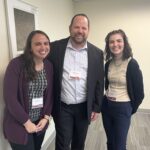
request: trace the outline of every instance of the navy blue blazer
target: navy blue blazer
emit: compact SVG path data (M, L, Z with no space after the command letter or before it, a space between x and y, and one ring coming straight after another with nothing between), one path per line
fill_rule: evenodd
M132 109L132 114L136 112L139 106L144 98L144 93L143 78L142 73L136 60L132 58L128 64L127 69L126 75L127 87L128 94L131 101ZM109 85L108 76L108 71L109 65L111 61L112 60L108 61L105 65L105 90L107 90Z
M101 50L95 46L88 42L87 44L88 50L88 63L87 82L87 114L89 122L90 122L91 118L91 112L100 112L101 110L101 106L103 97L104 85L104 71L103 54L102 50ZM60 97L61 93L61 87L63 68L64 58L67 45L69 38L67 38L65 39L59 40L51 43L51 50L50 54L48 58L53 64L54 70L54 97L53 112L52 110L53 118L61 109L61 101Z

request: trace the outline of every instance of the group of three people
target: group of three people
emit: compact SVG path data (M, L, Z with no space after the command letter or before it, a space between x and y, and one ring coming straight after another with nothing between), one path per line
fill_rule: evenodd
M132 114L135 113L138 107L144 98L142 74L135 59L132 58L132 51L125 33L121 30L115 30L109 33L106 37L106 43L105 52L106 58L105 73L104 73L103 52L98 48L87 41L90 26L90 22L88 18L85 14L77 14L72 19L69 27L70 35L68 38L60 40L50 43L49 37L42 31L38 30L32 31L28 36L25 49L22 55L11 60L6 70L4 81L4 98L5 102L4 121L3 125L4 129L4 135L8 140L13 150L40 150L49 121L50 116L52 115L54 120L56 132L56 137L55 150L84 150L85 141L89 123L96 120L100 112L102 112L102 118L107 137L107 150L126 150L126 140ZM104 94L104 76L105 74L105 97Z

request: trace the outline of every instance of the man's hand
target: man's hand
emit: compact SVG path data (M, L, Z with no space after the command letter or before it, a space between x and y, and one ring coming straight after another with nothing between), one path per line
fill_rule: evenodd
M99 113L93 112L92 111L91 117L91 121L95 121L98 117L99 115Z

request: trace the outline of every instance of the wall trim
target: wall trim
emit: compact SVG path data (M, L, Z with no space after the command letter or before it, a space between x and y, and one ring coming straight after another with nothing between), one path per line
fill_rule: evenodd
M137 112L142 113L146 113L150 114L150 109L141 109L140 107L140 110L139 108Z

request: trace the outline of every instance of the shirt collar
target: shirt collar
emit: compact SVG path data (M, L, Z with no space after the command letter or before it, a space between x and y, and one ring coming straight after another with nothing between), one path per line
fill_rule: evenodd
M77 49L73 47L70 39L68 41L67 48L74 50L75 50ZM78 50L87 50L88 49L87 46L87 40L85 44L81 49Z

